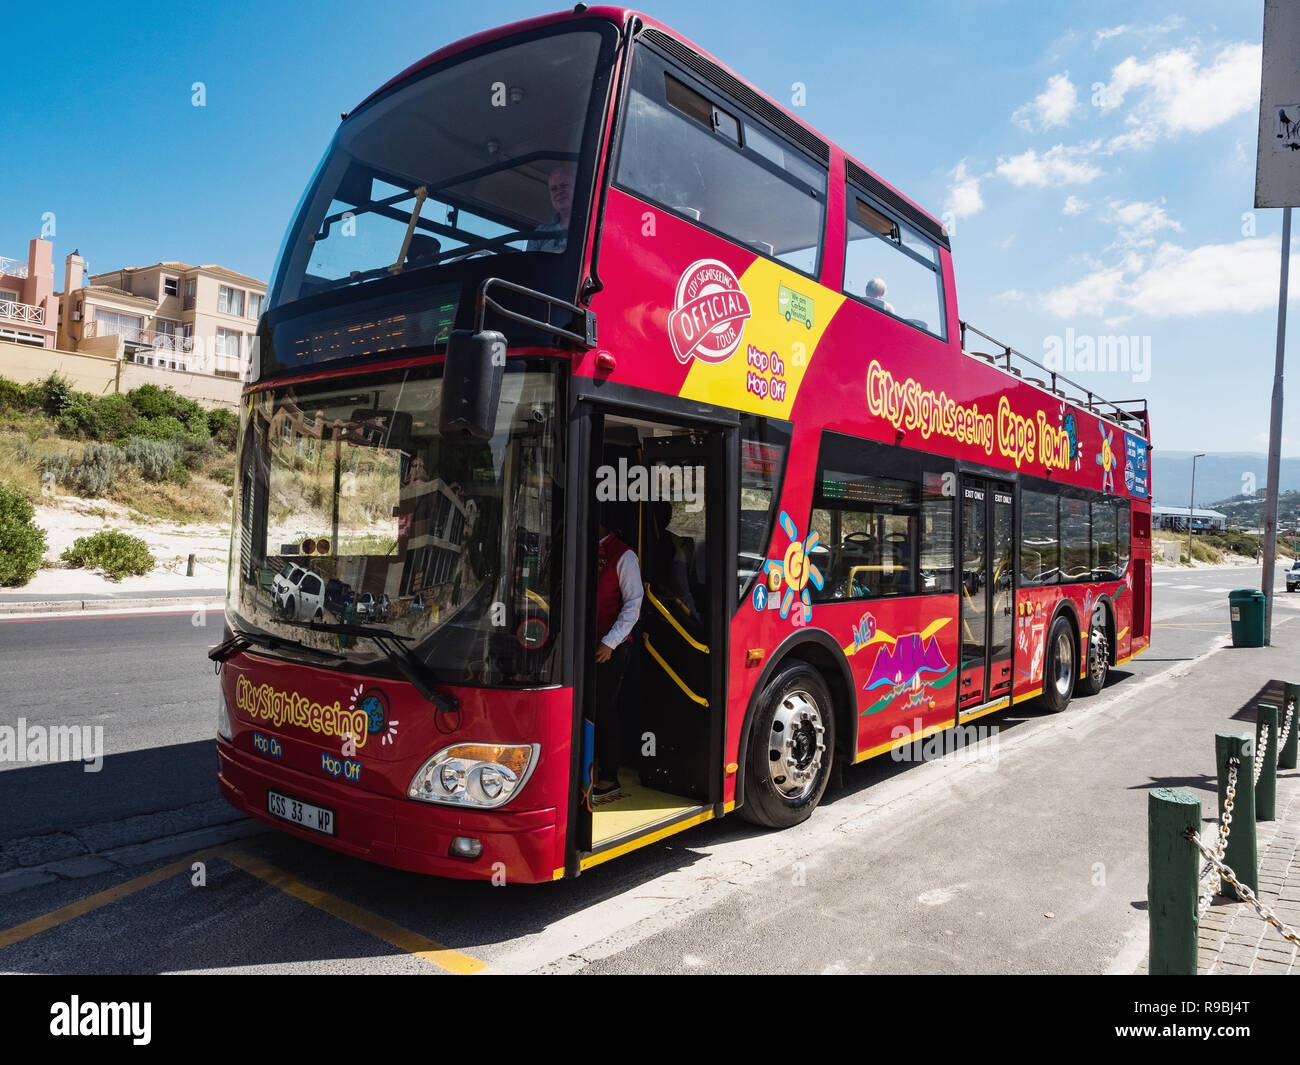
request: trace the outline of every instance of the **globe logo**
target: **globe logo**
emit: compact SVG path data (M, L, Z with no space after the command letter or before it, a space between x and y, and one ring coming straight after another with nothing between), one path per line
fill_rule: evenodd
M356 703L357 707L367 715L368 725L368 734L374 734L383 732L387 729L388 706L387 698L382 691L376 688L372 688L363 693Z

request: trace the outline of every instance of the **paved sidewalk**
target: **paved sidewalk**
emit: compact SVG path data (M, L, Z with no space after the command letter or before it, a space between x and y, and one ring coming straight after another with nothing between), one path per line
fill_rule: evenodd
M1300 971L1297 948L1260 917L1251 905L1218 896L1201 920L1198 941L1198 975L1255 974L1282 975ZM1271 907L1283 923L1300 931L1300 770L1278 771L1278 821L1258 823L1259 885L1257 896L1264 905Z

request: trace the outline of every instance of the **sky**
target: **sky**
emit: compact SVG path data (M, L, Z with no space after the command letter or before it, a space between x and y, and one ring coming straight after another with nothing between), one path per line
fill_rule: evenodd
M1274 361L1282 211L1253 209L1263 0L1057 3L1034 0L803 3L664 0L644 8L770 94L951 228L960 317L1039 360L1115 337L1128 337L1129 361L1119 372L1065 371L1109 399L1149 398L1155 447L1175 451L1266 451ZM466 35L553 9L547 5L498 0L489 5L406 0L283 2L66 2L56 5L8 0L0 77L8 150L0 202L0 255L25 259L28 240L52 226L58 289L65 255L77 248L93 273L166 260L213 263L267 279L290 217L341 115L413 60ZM1300 456L1300 391L1292 391L1282 454ZM1291 299L1291 334L1300 333Z

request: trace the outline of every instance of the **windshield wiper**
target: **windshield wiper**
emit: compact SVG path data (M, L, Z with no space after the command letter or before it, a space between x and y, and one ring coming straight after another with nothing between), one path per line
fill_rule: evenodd
M315 648L298 641L263 633L257 633L231 628L232 635L208 651L209 660L219 663L253 645L257 645L272 650L282 647L288 647L318 656L341 659L345 656L326 650Z
M418 692L439 710L445 713L455 712L459 706L459 700L434 688L430 682L427 666L403 644L413 639L379 627L352 623L332 623L312 621L305 624L313 631L366 638L371 640Z

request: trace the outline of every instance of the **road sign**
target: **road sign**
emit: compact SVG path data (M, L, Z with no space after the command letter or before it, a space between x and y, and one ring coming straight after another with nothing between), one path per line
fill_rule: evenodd
M1300 206L1300 4L1292 0L1266 0L1263 33L1263 54L1255 206L1259 208Z

